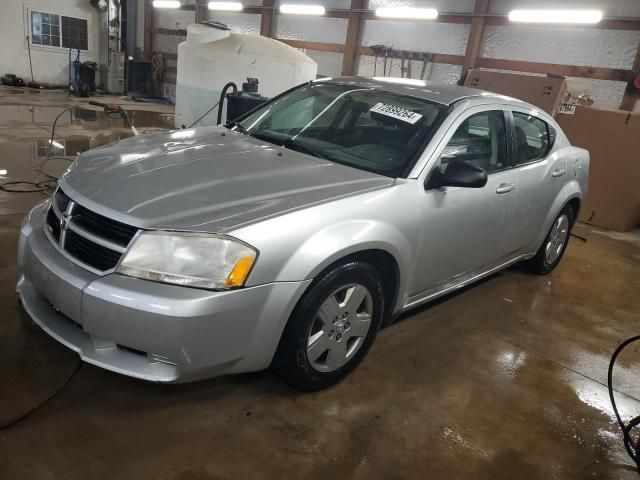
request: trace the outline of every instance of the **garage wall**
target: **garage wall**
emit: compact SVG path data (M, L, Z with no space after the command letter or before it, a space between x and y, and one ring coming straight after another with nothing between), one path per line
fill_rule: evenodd
M613 30L579 27L508 25L485 25L480 56L489 58L612 68L631 69L640 40L640 31ZM400 50L459 55L465 55L470 25L455 23L395 21L389 20L364 20L361 29L361 46L382 45ZM284 15L276 15L274 29L276 38L338 44L345 44L348 19ZM640 17L640 0L489 0L489 13L503 15L515 8L585 8L597 8L604 11L605 16ZM607 108L618 108L625 90L625 82L577 78L568 78L570 90L576 95L587 94L594 100L596 106ZM476 0L369 0L368 9L395 5L436 8L442 13L472 13ZM260 34L260 14L214 12L210 11L207 18L228 24L234 32ZM342 53L308 50L303 51L317 62L319 75L334 76L340 74L343 60ZM435 63L427 66L425 79L440 83L452 84L460 80L461 66ZM360 56L356 60L356 73L364 76L382 75L383 57ZM326 8L348 9L351 0L287 0L286 3L307 4L323 4ZM165 11L161 14L165 23L170 29L171 19L181 17L183 25L187 14L194 22L194 12ZM400 60L387 61L387 75L400 76ZM409 62L413 79L420 76L423 61ZM246 6L260 6L260 0L245 2ZM160 40L176 44L181 39L176 38Z
M636 51L640 42L640 31L613 30L579 27L529 26L512 24L501 26L486 25L480 55L482 57L585 66L631 69ZM564 8L591 8L603 10L605 16L640 17L640 2L636 0L611 0L605 1L583 0L490 0L489 13L498 14L506 14L514 8L559 8L559 3ZM618 109L626 87L625 82L568 77L569 90L575 95L588 94L594 101L594 105L599 107Z
M158 29L177 30L175 31L185 30L189 24L195 23L195 12L191 11L160 9L153 9L153 21L154 32L152 36L152 48L154 52L161 52L171 54L165 57L165 64L166 68L165 79L170 81L163 82L161 95L175 101L175 90L177 59L171 55L177 55L178 47L179 43L185 40L185 36L164 34L156 31Z
M348 20L339 18L310 17L290 15L276 15L276 36L279 38L343 44L346 37ZM305 50L304 52L318 64L318 74L328 76L335 76L341 73L343 55L340 53ZM282 3L307 4L322 4L326 8L347 9L351 6L349 0L324 0L319 2L311 0L299 1L287 1L277 2L278 6Z
M0 16L2 23L0 30L0 74L13 73L21 77L26 81L31 81L29 62L27 38L30 28L28 20L28 9L85 19L88 21L88 51L81 54L81 61L90 60L99 62L99 53L100 27L98 10L91 6L87 0L36 0L32 1L14 0L0 0ZM68 49L48 46L32 45L31 50L34 78L37 82L55 84L68 84Z

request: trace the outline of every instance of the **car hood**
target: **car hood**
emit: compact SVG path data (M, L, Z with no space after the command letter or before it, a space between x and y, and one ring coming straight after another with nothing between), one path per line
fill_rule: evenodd
M73 200L98 213L138 227L217 232L299 208L368 190L380 188L393 184L393 179L288 150L220 127L194 129L138 136L85 152L60 179L60 186Z

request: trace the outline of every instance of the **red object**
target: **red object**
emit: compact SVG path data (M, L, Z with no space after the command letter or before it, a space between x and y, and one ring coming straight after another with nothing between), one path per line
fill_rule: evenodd
M638 89L640 90L640 75L638 75L634 80L634 86Z

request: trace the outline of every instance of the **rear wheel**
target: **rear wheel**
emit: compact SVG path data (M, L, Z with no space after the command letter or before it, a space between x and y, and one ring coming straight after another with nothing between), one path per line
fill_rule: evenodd
M559 263L565 251L570 238L570 234L574 221L574 214L571 206L567 205L560 213L553 223L549 232L542 245L534 257L527 261L525 263L529 270L542 275L550 273Z
M340 265L321 275L300 300L285 329L273 362L273 367L277 374L295 388L306 391L313 391L328 387L338 382L355 368L366 354L377 334L383 316L384 304L382 283L376 271L366 263L355 261Z

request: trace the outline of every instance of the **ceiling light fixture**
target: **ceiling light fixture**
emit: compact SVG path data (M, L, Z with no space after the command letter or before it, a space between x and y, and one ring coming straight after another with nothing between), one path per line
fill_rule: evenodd
M308 15L315 15L320 16L325 14L325 9L323 6L315 5L302 5L284 4L279 7L280 13L285 14Z
M431 8L422 8L400 7L383 7L375 9L375 13L377 17L386 18L413 19L413 20L434 19L438 17L438 10Z
M594 24L600 22L603 16L602 12L598 10L512 10L508 16L510 21L516 22L539 23L585 24Z
M405 85L422 87L426 87L426 82L422 80L416 79L407 78L389 77L379 77L375 76L377 77L373 77L373 80L389 83Z
M208 10L223 11L241 11L243 8L243 4L238 2L214 2L208 2Z

